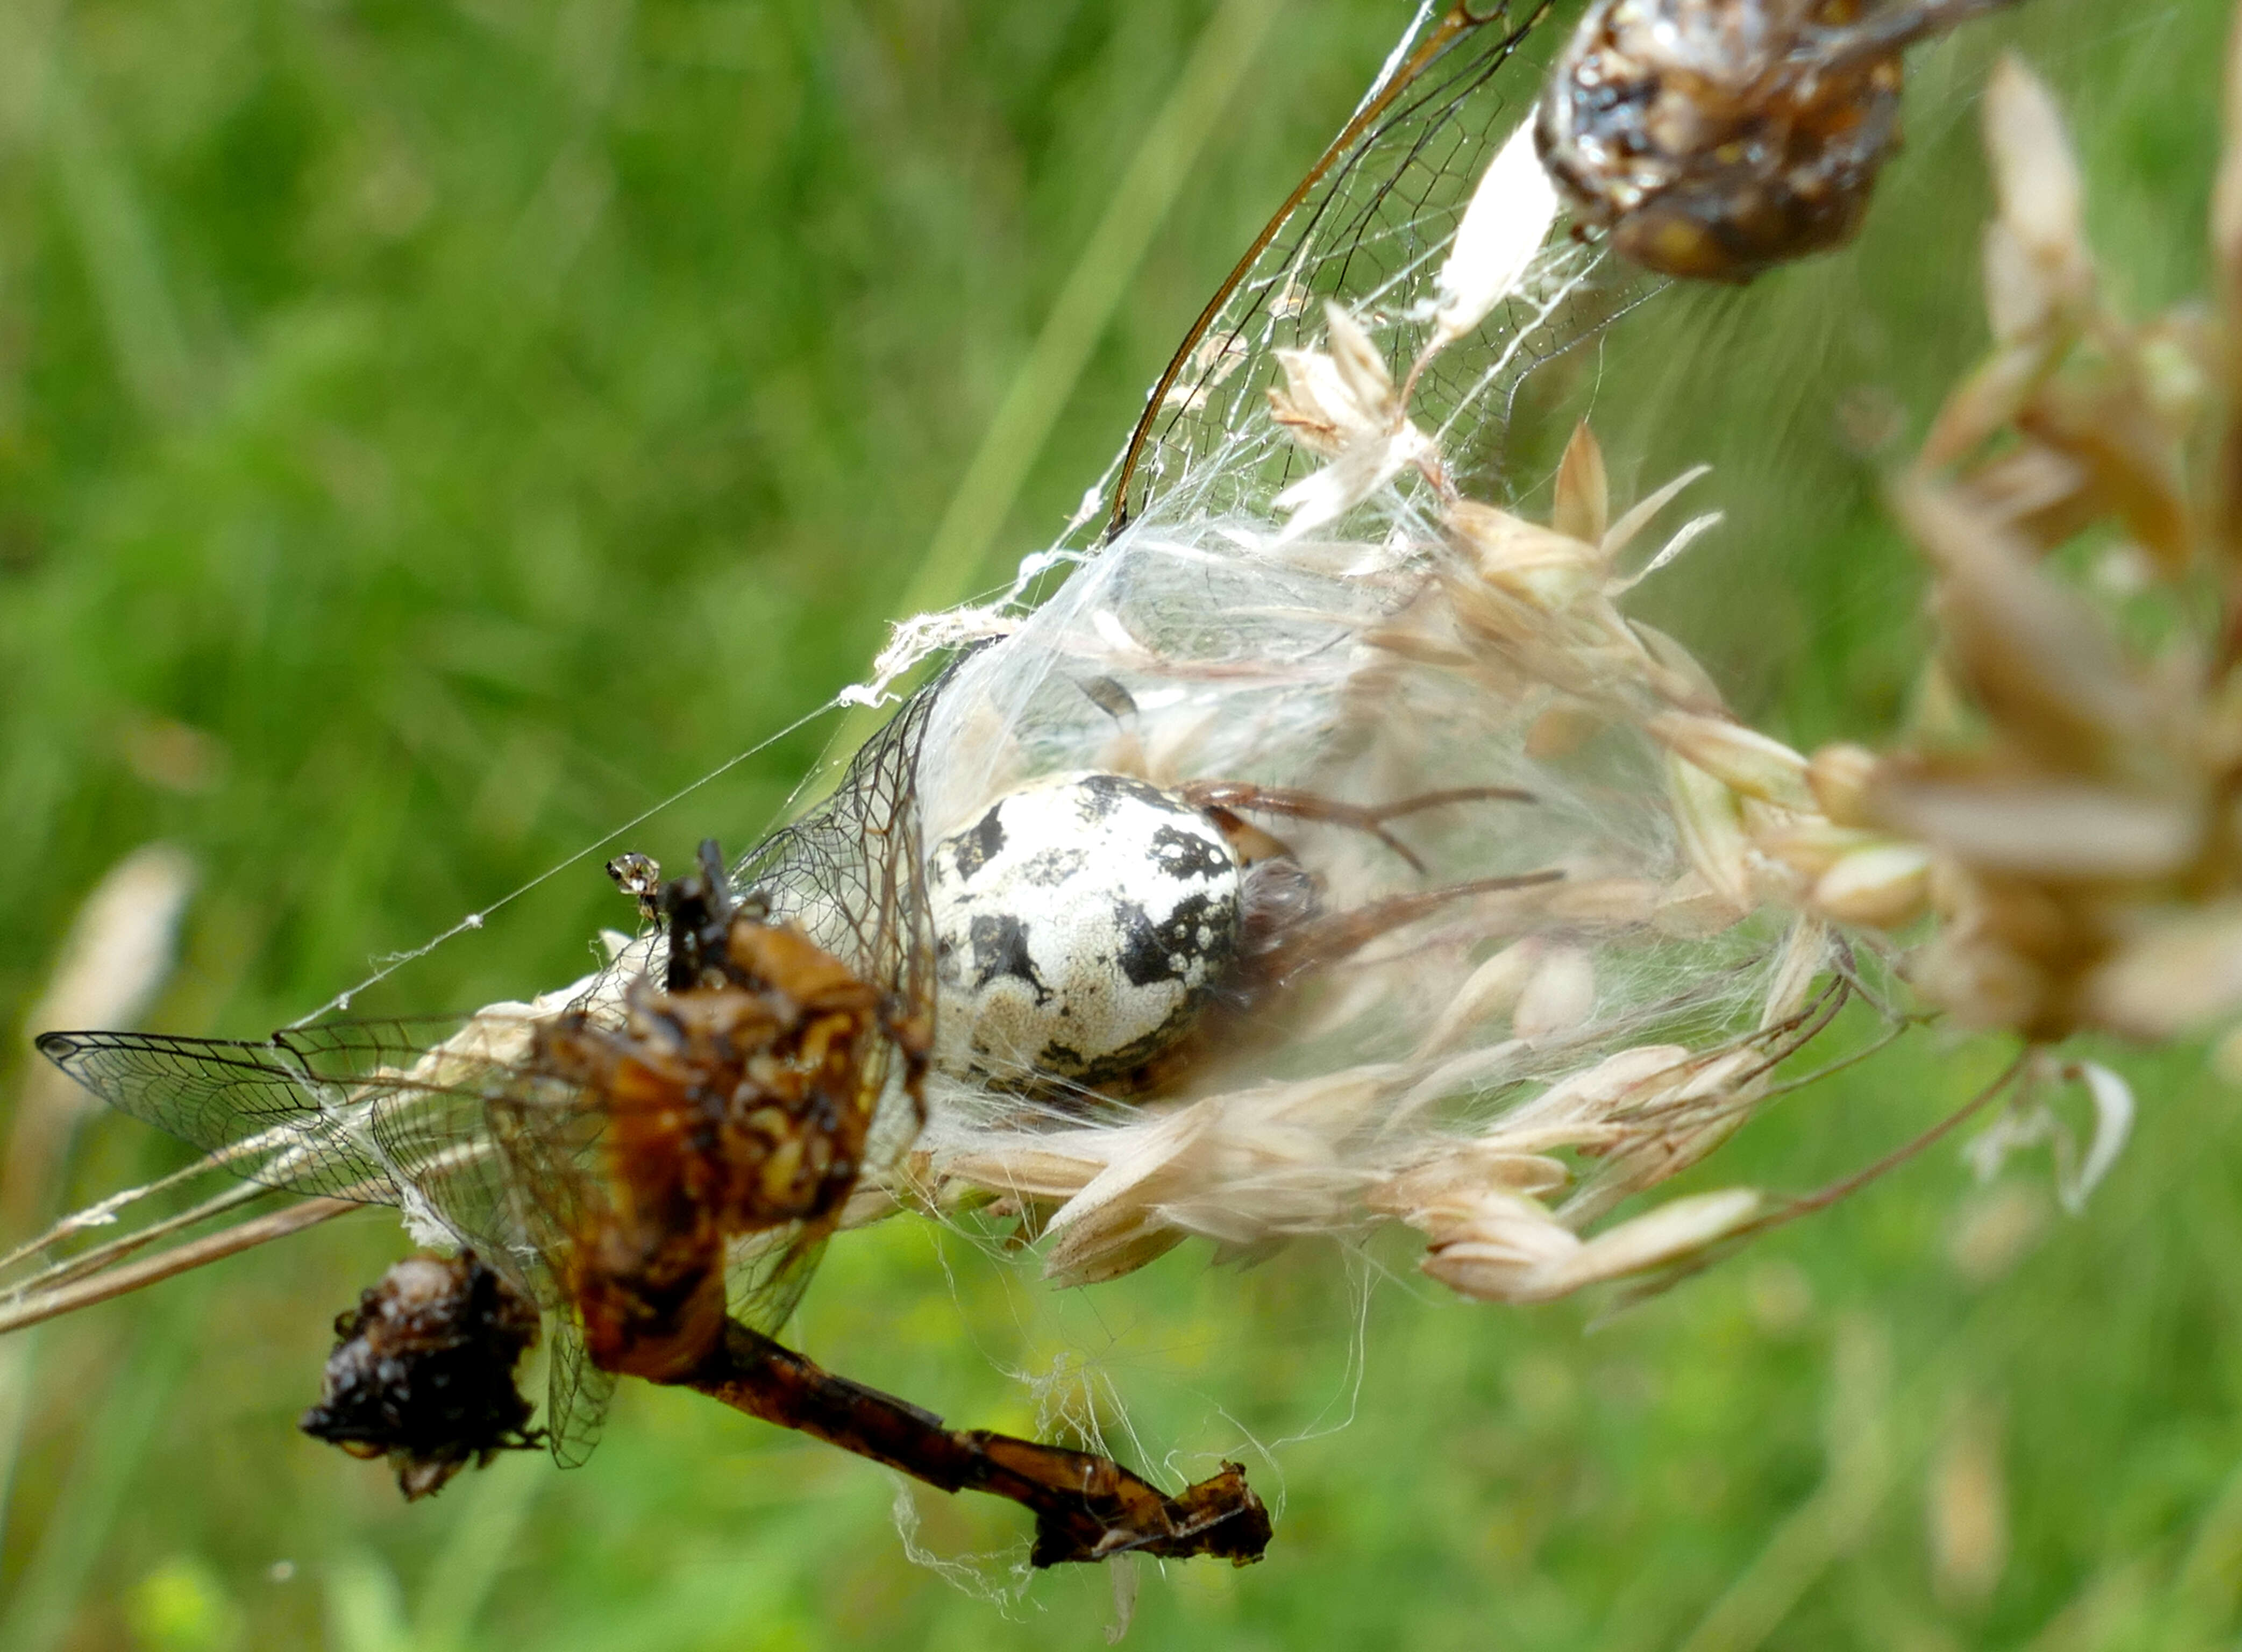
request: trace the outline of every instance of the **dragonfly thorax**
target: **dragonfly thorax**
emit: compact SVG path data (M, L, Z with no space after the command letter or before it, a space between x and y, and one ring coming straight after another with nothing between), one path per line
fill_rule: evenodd
M567 1218L569 1284L593 1360L603 1368L666 1381L680 1379L709 1354L724 1331L726 1244L737 1237L829 1222L858 1180L887 1033L876 993L800 930L746 905L722 909L687 986L660 987L643 977L631 987L620 1027L574 1011L539 1029L532 1064L570 1086L599 1130Z

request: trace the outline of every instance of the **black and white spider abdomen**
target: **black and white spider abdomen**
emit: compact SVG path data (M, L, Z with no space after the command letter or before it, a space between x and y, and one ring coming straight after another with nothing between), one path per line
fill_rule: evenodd
M1091 1085L1126 1076L1182 1038L1205 1008L1238 957L1241 866L1225 835L1205 813L1141 780L1108 773L1074 773L1039 780L999 798L972 824L936 843L928 857L928 884L937 952L936 1066L957 1076L1016 1082L1044 1078Z

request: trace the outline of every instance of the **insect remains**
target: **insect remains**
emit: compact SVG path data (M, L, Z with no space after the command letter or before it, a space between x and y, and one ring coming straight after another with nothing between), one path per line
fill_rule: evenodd
M1619 252L1639 265L1673 276L1742 283L1778 264L1843 245L1860 227L1879 171L1899 148L1903 48L2014 0L1601 0L1584 16L1554 69L1537 116L1536 139L1542 160L1583 226L1608 230Z
M345 1319L307 1433L393 1462L408 1498L432 1493L467 1462L542 1439L565 1465L587 1454L613 1382L622 1375L696 1389L735 1409L879 1461L946 1491L978 1490L1023 1504L1037 1517L1032 1564L1101 1561L1120 1553L1258 1560L1271 1535L1268 1514L1234 1463L1173 1497L1106 1457L983 1431L950 1429L930 1411L825 1371L775 1340L848 1202L872 1170L889 1172L922 1126L931 1006L909 782L923 711L903 715L860 756L840 795L728 870L712 840L689 876L665 883L642 856L627 869L664 923L610 970L530 1004L493 1006L434 1040L415 1040L413 1024L331 1024L251 1043L105 1032L45 1034L39 1048L97 1094L204 1147L221 1166L274 1188L403 1207L416 1231L459 1241L461 1256L403 1262ZM537 1333L533 1302L548 1316L554 1339L546 1426L533 1437L512 1371ZM856 902L820 901L844 886Z
M539 1339L539 1318L534 1304L470 1250L453 1257L413 1256L398 1262L334 1325L339 1341L325 1367L320 1400L299 1421L301 1431L362 1458L386 1457L408 1501L433 1494L469 1463L486 1467L500 1450L534 1449L544 1444L543 1434L528 1427L534 1407L516 1389L515 1367Z
M623 1025L614 1028L579 1007L536 1029L528 1068L571 1099L516 1115L520 1154L540 1165L534 1185L563 1191L547 1214L556 1229L572 1229L565 1286L582 1320L591 1360L601 1369L666 1382L691 1373L722 1340L728 1242L799 1223L822 1232L856 1182L882 1087L877 1077L883 1051L900 1056L899 1090L919 1116L928 1029L788 922L774 922L764 897L732 900L721 855L714 841L702 844L697 874L660 886L654 898L669 926L663 984L641 973L625 990ZM544 1121L574 1115L597 1124L601 1175L570 1174L586 1147L580 1130L543 1131Z
M534 1132L516 1114L521 1155L544 1172L526 1179L562 1242L554 1260L581 1322L587 1354L601 1370L692 1387L737 1409L881 1461L945 1490L976 1489L1020 1501L1037 1516L1032 1564L1101 1560L1121 1551L1258 1560L1270 1536L1268 1516L1235 1464L1172 1500L1109 1459L982 1431L953 1431L920 1407L828 1373L727 1313L729 1241L790 1229L783 1274L827 1232L857 1180L881 1091L879 1051L901 1057L895 1082L921 1124L928 1022L877 991L755 893L735 902L716 844L708 842L695 876L661 886L656 899L669 924L663 985L641 974L626 990L626 1024L614 1031L578 1009L537 1030L528 1070L581 1094L566 1107L597 1128Z

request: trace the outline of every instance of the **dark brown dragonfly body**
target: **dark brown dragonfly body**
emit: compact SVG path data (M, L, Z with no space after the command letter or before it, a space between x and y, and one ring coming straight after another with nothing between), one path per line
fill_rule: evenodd
M900 1060L902 1097L919 1114L929 1030L926 1015L903 1016L871 985L794 925L730 901L723 863L708 843L699 874L661 891L669 925L666 987L644 976L628 984L620 1028L580 1008L535 1028L527 1065L594 1098L603 1125L597 1174L577 1191L565 1290L583 1322L588 1354L601 1369L664 1382L690 1373L722 1340L729 1243L795 1226L822 1234L857 1184L882 1086L876 1077L890 1051Z
M610 1372L660 1360L602 1328L602 1360L587 1364L580 1298L684 1280L701 1314L701 1345L718 1340L705 1321L710 1299L751 1326L774 1330L789 1313L846 1191L907 1144L915 1125L916 1071L932 983L925 915L913 889L919 848L912 785L930 700L908 708L858 756L836 795L728 869L709 866L667 890L668 935L650 931L606 970L534 1004L496 1005L466 1018L315 1024L243 1042L108 1031L45 1033L41 1051L110 1104L205 1149L212 1165L271 1189L401 1209L418 1233L470 1248L557 1320L548 1434L564 1462L580 1458L592 1443ZM753 908L731 903L733 888L758 890Z

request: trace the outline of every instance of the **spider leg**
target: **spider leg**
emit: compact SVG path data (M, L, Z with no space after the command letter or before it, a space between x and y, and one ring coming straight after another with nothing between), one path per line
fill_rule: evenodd
M1426 793L1375 807L1345 803L1299 789L1264 786L1245 782L1196 781L1178 787L1177 795L1193 807L1221 815L1244 810L1340 825L1371 835L1421 874L1426 870L1420 857L1386 829L1386 822L1438 807L1463 802L1485 801L1534 802L1533 794L1510 787L1477 787L1452 789Z
M1172 1559L1206 1554L1243 1564L1259 1558L1272 1532L1268 1514L1235 1464L1171 1498L1111 1459L981 1430L951 1430L936 1416L897 1398L825 1371L808 1359L731 1320L719 1345L681 1382L735 1409L889 1466L946 1492L972 1490L1010 1499L1033 1512L1037 1524L1030 1563L1039 1568L1068 1561L1094 1561L1131 1551Z
M929 1112L924 1093L924 1076L930 1062L932 1045L931 1019L929 1014L903 1015L892 1002L883 1007L882 1022L904 1064L903 1089L913 1109L915 1134L924 1130L929 1121Z
M1253 964L1254 972L1265 987L1282 987L1303 975L1339 962L1383 935L1426 916L1452 902L1486 894L1532 887L1562 880L1562 871L1552 870L1526 874L1477 879L1377 901L1347 911L1310 918L1283 932Z

